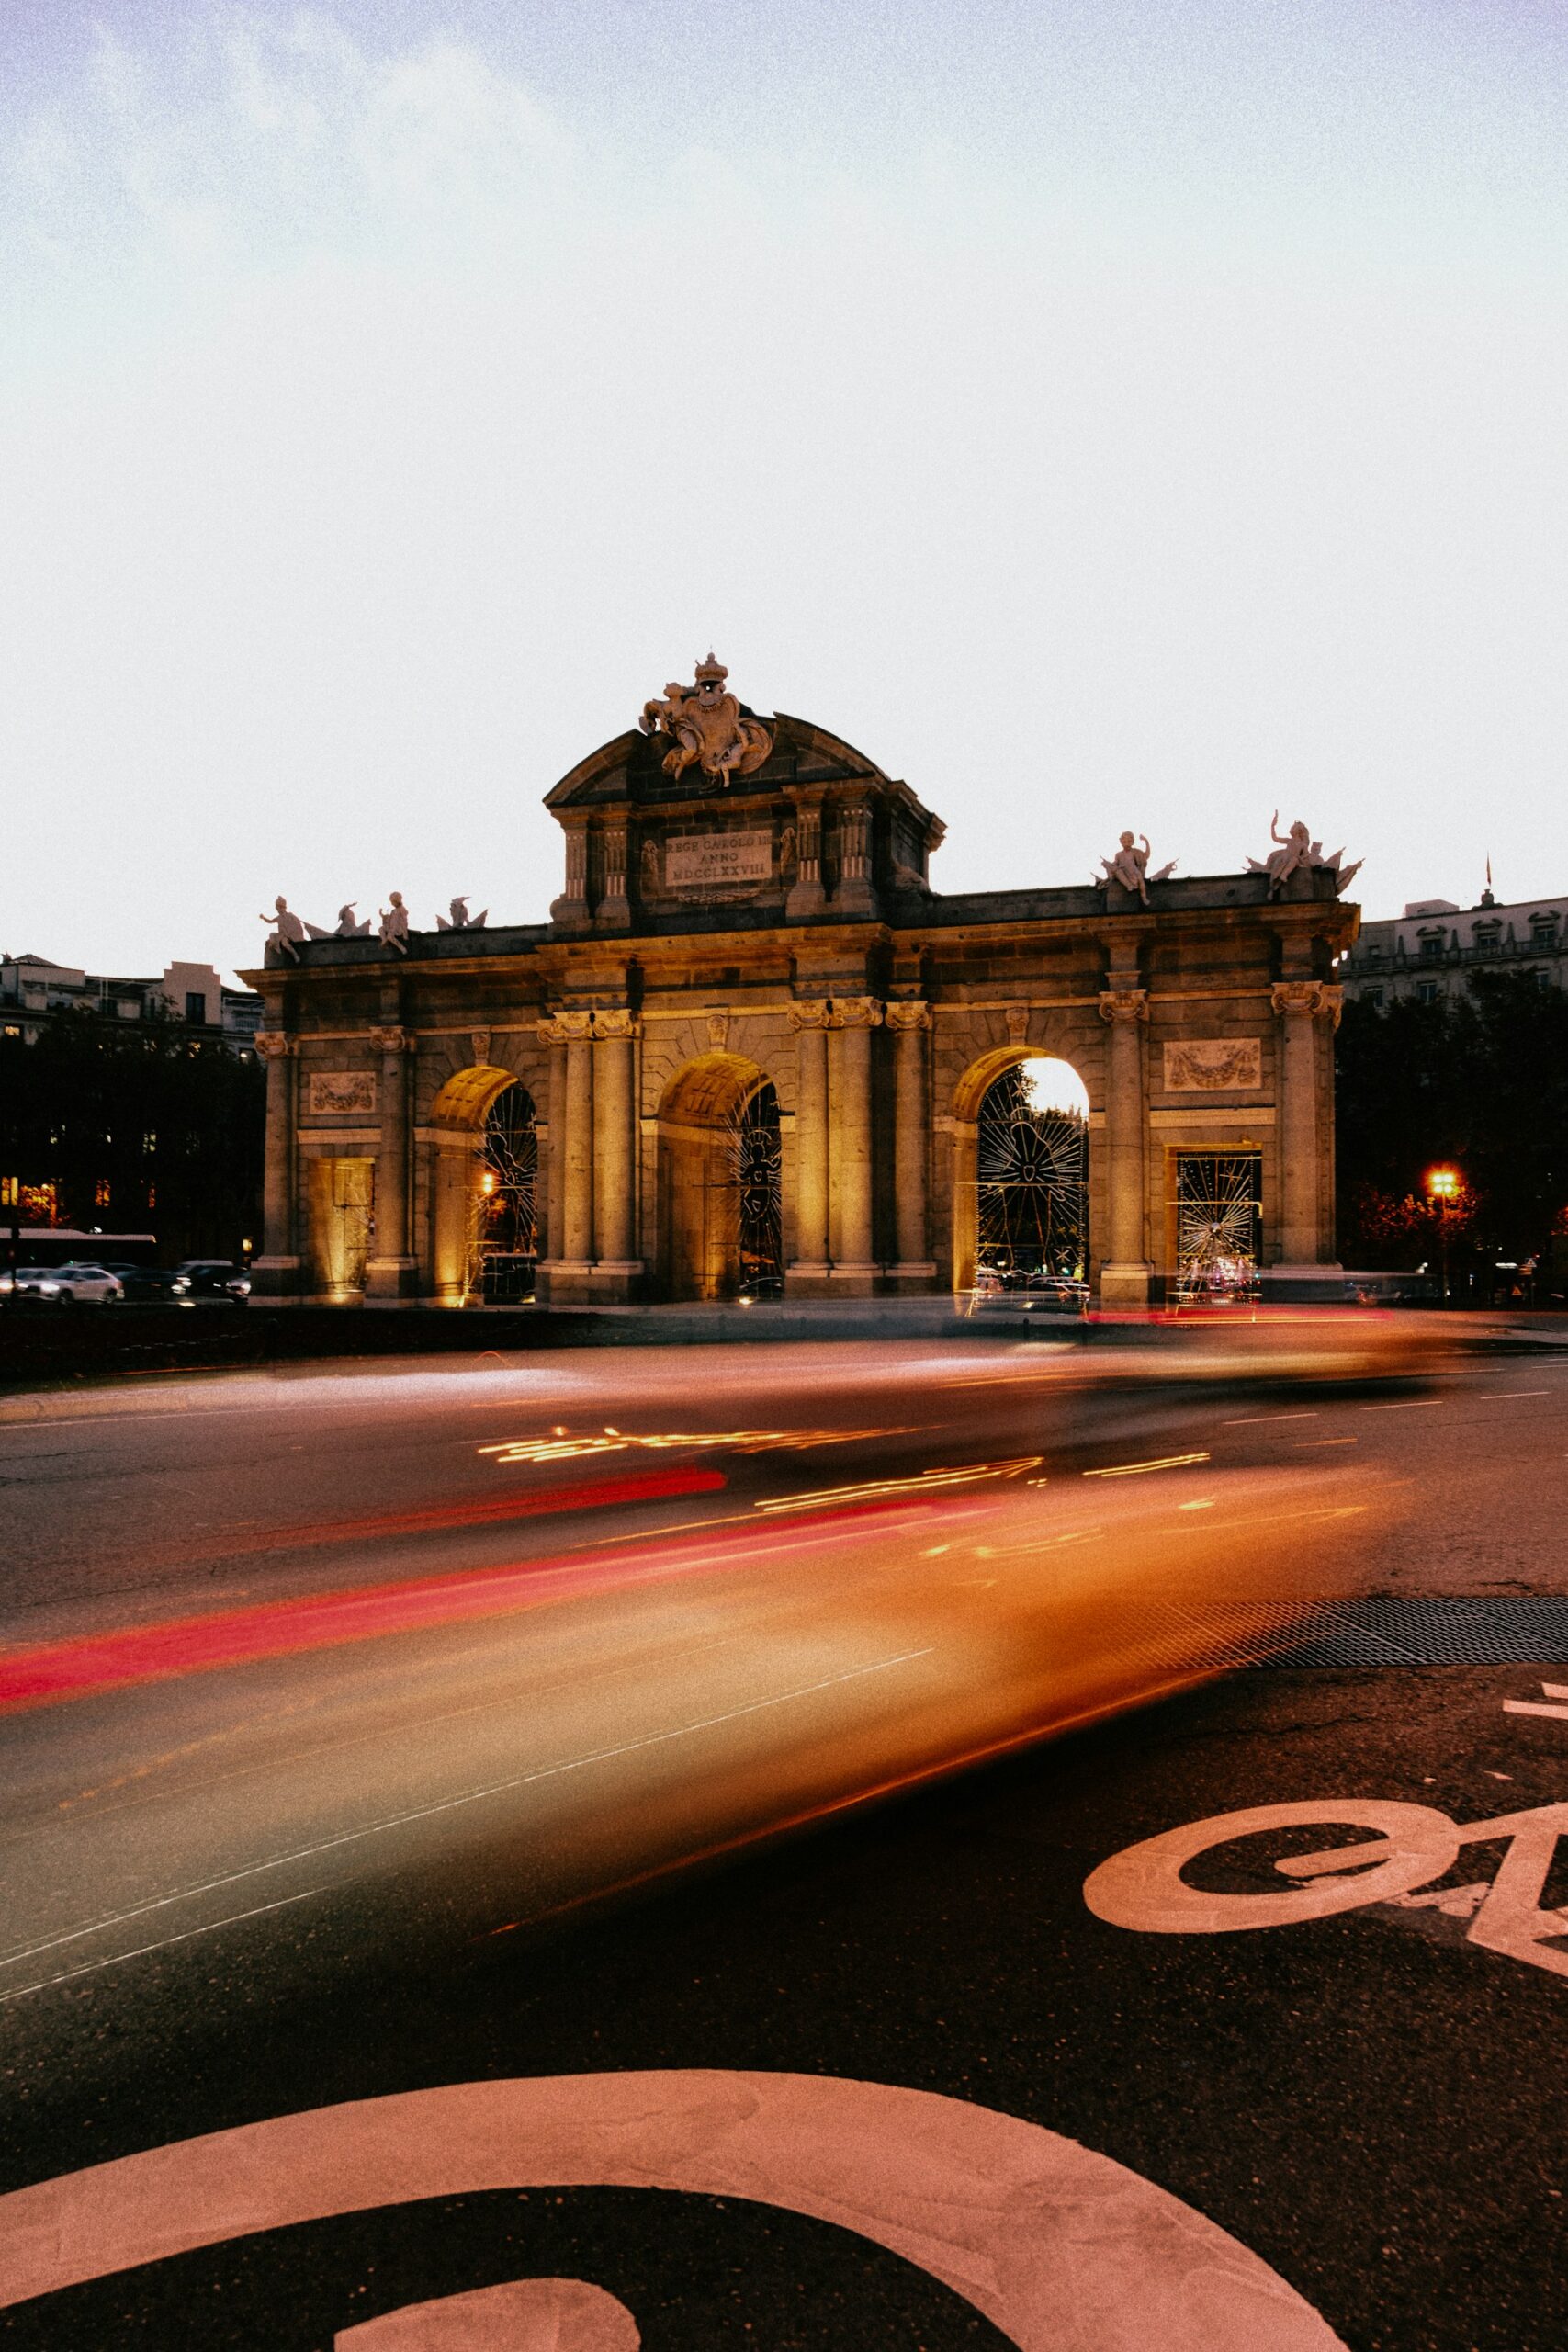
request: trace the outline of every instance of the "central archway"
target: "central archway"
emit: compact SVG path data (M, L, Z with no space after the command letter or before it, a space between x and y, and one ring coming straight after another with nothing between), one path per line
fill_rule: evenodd
M687 1065L670 1080L658 1114L659 1254L661 1289L667 1298L712 1301L773 1295L783 1281L782 1162L778 1101L772 1081L757 1065L740 1057L716 1051Z
M975 1124L955 1125L954 1205L954 1287L981 1294L1019 1290L1080 1301L1086 1296L1089 1262L1088 1091L1077 1068L1061 1057L1016 1048L988 1057L967 1074L959 1103Z

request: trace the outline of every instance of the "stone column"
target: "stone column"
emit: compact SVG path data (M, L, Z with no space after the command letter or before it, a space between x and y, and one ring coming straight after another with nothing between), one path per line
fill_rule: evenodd
M565 1012L557 1017L566 1042L564 1184L561 1243L557 1268L570 1275L587 1276L592 1258L594 1225L593 1087L591 1012Z
M254 1042L266 1067L263 1253L252 1260L253 1302L261 1304L277 1301L296 1291L300 1261L296 1251L295 1191L297 1040L278 1031L261 1031Z
M790 1289L809 1289L827 1280L829 1270L829 1116L827 1048L829 1008L825 1000L795 1001L788 1008L788 1019L796 1037L797 1076L795 1135L795 1255L787 1271Z
M592 1102L595 1134L595 1295L630 1296L643 1270L637 1248L637 1148L635 1050L639 1023L628 1010L612 1009L594 1012Z
M565 831L566 869L562 892L550 905L551 923L567 928L581 928L587 923L589 917L587 898L588 849L587 833L581 824L574 824Z
M877 1271L873 1253L873 1147L871 1079L871 1032L883 1019L882 1004L870 997L833 1001L829 1039L829 1121L834 1177L830 1189L830 1278L835 1288L863 1295L872 1293Z
M626 883L627 831L624 823L607 825L604 834L604 884L603 896L594 912L595 928L603 930L626 930L631 922Z
M410 1170L409 1084L416 1039L400 1025L371 1028L368 1040L381 1053L380 1096L380 1139L376 1170L374 1251L366 1266L365 1295L367 1302L394 1302L412 1294L417 1263L409 1249Z
M1326 1144L1319 1118L1318 1023L1326 1020L1338 1024L1344 991L1337 985L1314 980L1294 980L1274 985L1270 1001L1282 1031L1280 1057L1278 1129L1280 1178L1280 1256L1283 1266L1310 1266L1323 1261L1320 1208L1320 1181Z
M541 1265L546 1272L564 1256L564 1236L567 1035L556 1019L545 1018L537 1023L537 1034L548 1048L548 1158L546 1174L546 1253Z
M1099 996L1100 1016L1111 1027L1106 1112L1109 1171L1109 1250L1100 1266L1100 1295L1103 1304L1146 1305L1151 1267L1145 1254L1146 1176L1145 1126L1144 1035L1148 1017L1147 992L1137 987L1112 986Z
M927 1206L929 1148L925 1039L931 1022L930 1007L919 1000L890 1002L885 1008L885 1022L895 1033L895 1201L897 1262L891 1272L901 1287L930 1287L935 1278L935 1266L929 1257Z

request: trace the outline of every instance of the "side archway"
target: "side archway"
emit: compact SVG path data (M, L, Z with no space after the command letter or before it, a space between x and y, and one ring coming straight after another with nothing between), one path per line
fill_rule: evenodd
M1026 1046L1012 1046L984 1056L964 1072L954 1100L953 1281L955 1291L1029 1291L1072 1300L1085 1295L1089 1262L1089 1093L1074 1064Z
M445 1305L512 1304L533 1296L537 1248L536 1180L538 1165L536 1108L532 1094L512 1072L485 1063L458 1069L442 1086L431 1106L430 1124L435 1136L432 1193L434 1273L436 1297Z
M773 1082L758 1065L740 1056L716 1051L687 1064L668 1082L658 1113L658 1242L660 1285L667 1298L711 1301L772 1295L783 1281L782 1164L778 1100Z

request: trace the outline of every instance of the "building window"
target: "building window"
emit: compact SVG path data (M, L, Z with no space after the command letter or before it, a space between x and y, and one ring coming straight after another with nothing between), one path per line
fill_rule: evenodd
M1496 956L1500 951L1499 930L1495 924L1474 926L1473 940L1475 952L1482 956Z
M1362 1001L1371 1008L1378 1010L1382 1009L1384 1001L1384 991L1382 987L1365 989L1362 993Z
M100 1179L96 1182L94 1197L96 1207L102 1209L109 1208L111 1198L111 1188L107 1180Z
M1420 953L1424 960L1436 960L1442 956L1445 947L1444 933L1423 933L1420 943Z
M187 1023L205 1027L207 1019L206 994L200 991L188 991L185 997L186 1017Z
M1382 947L1376 944L1367 944L1362 951L1363 959L1368 966L1381 965L1382 955Z
M1438 984L1434 981L1422 981L1417 984L1416 992L1418 1001L1425 1003L1431 1003L1437 1001L1440 992Z

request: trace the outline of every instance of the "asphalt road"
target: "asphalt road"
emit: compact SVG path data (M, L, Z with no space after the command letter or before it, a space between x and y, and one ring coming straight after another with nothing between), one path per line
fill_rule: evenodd
M6 1569L0 1685L6 2190L297 2114L294 2142L250 2138L177 2158L0 2203L12 2284L0 2334L36 2346L618 2344L630 2312L649 2346L1252 2343L1523 2348L1561 2342L1562 2030L1568 1924L1551 1807L1568 1798L1568 1644L1532 1660L1517 1606L1567 1592L1568 1355L1461 1352L1426 1326L1292 1324L1176 1350L850 1344L243 1375L0 1407ZM548 2115L491 2116L465 2171L473 2091L567 2075L609 2077L572 2092L566 2151ZM1282 1666L1352 1622L1425 1666ZM1199 1831L1193 1858L1125 1853L1186 1825L1293 1804L1312 1815ZM1040 2188L1068 2142L1129 2169ZM938 2142L981 2128L1022 2140L964 2152L936 2181ZM1517 1612L1499 1655L1467 1608ZM1052 2286L1012 2275L1030 2244ZM1502 1821L1461 1848L1450 1825Z

